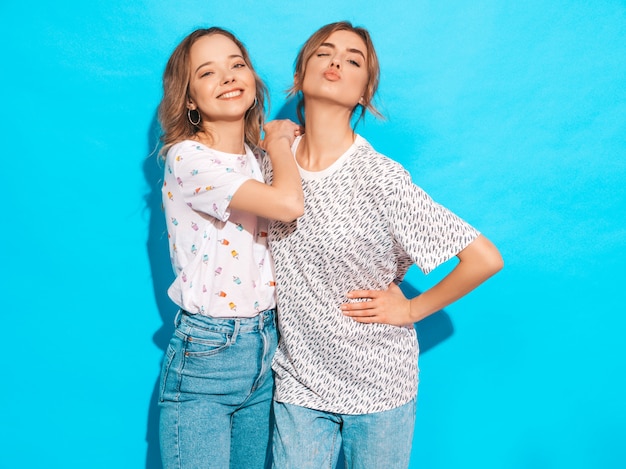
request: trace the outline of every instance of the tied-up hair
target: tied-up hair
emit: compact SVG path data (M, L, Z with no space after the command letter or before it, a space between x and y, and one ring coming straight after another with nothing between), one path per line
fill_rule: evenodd
M300 123L304 125L305 121L304 99L301 93L301 89L306 71L306 66L309 60L330 35L337 31L347 31L355 33L364 41L366 48L366 64L368 75L368 79L361 103L357 104L352 111L352 115L360 106L360 115L357 121L362 119L367 109L375 116L380 118L384 117L372 103L379 84L380 70L378 58L370 35L367 29L353 26L348 20L328 24L317 30L304 44L296 57L294 71L294 85L287 90L289 97L298 96L297 115Z
M183 140L188 139L201 131L205 132L209 138L213 138L206 129L202 128L202 123L193 126L188 117L189 87L191 78L190 51L195 42L202 37L217 34L223 35L233 41L238 47L246 64L252 72L256 83L256 89L255 104L245 113L244 140L249 146L254 147L258 145L265 116L265 105L268 95L267 88L254 69L248 52L243 43L236 38L233 33L218 27L213 27L204 29L197 29L184 38L173 52L168 61L163 74L163 96L158 109L158 116L162 131L161 141L164 145L160 153L164 156L170 146Z

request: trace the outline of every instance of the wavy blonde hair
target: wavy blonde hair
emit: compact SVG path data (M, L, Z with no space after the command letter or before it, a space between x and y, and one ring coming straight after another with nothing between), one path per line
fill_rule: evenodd
M288 91L288 97L298 96L297 113L300 123L304 125L304 100L300 90L306 71L306 65L308 61L331 34L337 31L348 31L357 34L364 42L366 46L366 53L368 78L362 104L357 104L353 110L352 115L360 106L361 112L358 120L363 118L367 109L376 117L380 118L384 117L372 103L379 84L380 74L380 68L378 58L370 35L367 29L353 26L349 21L340 21L323 26L310 36L300 50L295 61L294 84Z
M218 27L213 27L204 29L197 29L184 38L174 50L167 63L163 76L163 97L158 108L158 116L162 131L161 140L163 144L160 155L165 155L170 146L178 142L189 138L201 131L206 132L200 125L194 125L189 121L187 113L187 104L189 100L189 86L191 77L190 56L191 47L201 37L217 34L222 35L232 40L241 51L243 59L252 72L256 83L255 105L248 110L245 116L245 133L244 140L251 147L257 146L265 116L265 104L268 97L267 88L254 69L247 50L241 41L236 38L233 33Z

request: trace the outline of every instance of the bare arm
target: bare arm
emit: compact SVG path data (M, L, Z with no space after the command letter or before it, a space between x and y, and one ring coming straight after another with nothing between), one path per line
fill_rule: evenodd
M264 184L252 179L242 184L230 201L230 207L250 212L262 217L288 222L294 220L304 213L304 200L299 173L291 149L295 136L299 134L301 128L296 124L288 120L276 120L267 123L264 127L265 133L265 138L260 145L267 151L272 163L274 175L272 185Z
M392 283L387 290L382 291L370 290L363 290L353 291L348 294L348 298L361 298L371 300L358 303L346 303L341 307L345 315L349 316L359 322L366 323L385 323L400 326L411 324L419 321L452 303L471 291L500 270L503 266L503 260L497 248L485 237L481 235L458 254L459 263L450 273L434 286L411 300L406 299L399 287Z

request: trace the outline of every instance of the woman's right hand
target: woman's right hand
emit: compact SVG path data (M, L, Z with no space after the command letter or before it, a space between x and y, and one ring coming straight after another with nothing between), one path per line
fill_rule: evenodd
M264 139L259 142L259 146L267 152L270 158L272 167L272 179L271 184L265 184L251 177L239 187L231 199L229 207L246 211L265 218L287 222L291 222L301 216L304 212L304 197L301 185L301 181L295 159L291 150L291 146L295 139L300 133L300 126L289 120L276 120L266 123Z
M278 120L273 120L265 124L263 128L264 136L259 145L268 153L271 158L274 153L280 153L278 152L272 152L272 147L276 145L280 145L282 140L285 140L290 149L296 137L303 133L303 128L299 125L288 119L282 119Z

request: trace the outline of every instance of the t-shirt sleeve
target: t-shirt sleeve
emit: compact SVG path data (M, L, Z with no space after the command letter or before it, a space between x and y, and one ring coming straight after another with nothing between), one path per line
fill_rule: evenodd
M195 210L214 217L225 222L230 216L229 204L234 194L244 182L251 178L247 175L241 173L236 162L228 157L213 153L205 147L189 142L183 142L183 144L173 147L168 154L168 163L173 172L186 204Z
M386 207L390 228L396 242L420 269L426 274L456 255L474 240L480 234L477 230L448 209L437 203L423 190L412 182L410 175L406 170L398 165L393 172L392 180L387 182L387 189L391 191L386 201Z

